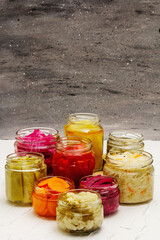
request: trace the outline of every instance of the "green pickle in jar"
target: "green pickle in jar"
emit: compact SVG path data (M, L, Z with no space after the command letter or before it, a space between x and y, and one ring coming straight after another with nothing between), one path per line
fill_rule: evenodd
M5 167L6 189L6 195L8 200L14 203L23 204L31 204L32 202L32 194L35 181L47 175L47 168L45 163L44 165L44 157L42 154L38 153L33 153L22 152L18 153L14 153L7 156L7 159Z

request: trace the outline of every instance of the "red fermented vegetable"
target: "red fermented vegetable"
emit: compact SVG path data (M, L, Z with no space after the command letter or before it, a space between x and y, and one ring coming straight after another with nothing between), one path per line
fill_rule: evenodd
M98 176L91 176L93 175L82 178L80 181L80 183L79 187L96 191L101 195L102 202L104 207L104 215L106 215L112 213L116 211L119 205L119 201L120 193L118 187L118 185L114 179L114 178L106 176L96 175Z

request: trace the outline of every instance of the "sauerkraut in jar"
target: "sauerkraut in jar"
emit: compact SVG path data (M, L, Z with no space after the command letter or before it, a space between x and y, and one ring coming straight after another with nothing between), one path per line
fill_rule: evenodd
M112 151L114 152L109 152L105 159L106 162L103 170L104 174L115 178L119 184L120 194L120 203L139 203L148 201L153 198L153 188L154 172L154 168L152 164L153 160L152 156L150 153L142 151L126 151L128 152Z

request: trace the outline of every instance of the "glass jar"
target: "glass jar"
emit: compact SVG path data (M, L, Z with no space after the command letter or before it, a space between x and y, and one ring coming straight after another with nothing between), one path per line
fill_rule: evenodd
M127 152L117 151L109 152L106 156L106 162L103 170L104 174L115 178L119 184L120 194L120 203L139 203L148 201L153 198L153 190L154 172L154 168L152 164L153 161L152 156L150 153L142 151L136 151L132 150Z
M96 176L90 175L92 176L87 176L82 178L80 181L80 183L79 188L84 189L88 189L96 191L100 194L101 197L104 210L104 216L112 213L116 211L119 206L120 196L120 192L118 186L118 185L115 179L111 177L98 175Z
M142 134L132 132L123 130L124 131L115 131L109 134L109 138L107 142L107 154L111 149L111 151L116 150L142 150L143 152L144 148L144 143L143 141L144 139Z
M20 152L18 153L14 153L7 156L5 168L6 190L6 195L9 201L16 203L23 204L28 204L32 203L32 193L34 186L34 182L38 179L47 175L47 167L45 163L44 165L44 157L43 155L39 153Z
M95 154L95 171L101 170L102 168L103 158L102 160L103 148L103 129L101 125L100 124L100 119L98 115L97 114L87 113L72 113L74 114L70 114L68 118L68 122L64 127L64 131L66 136L80 136L88 138L92 141L93 149L93 150Z
M14 145L15 147L15 152L21 152L25 151L30 152L36 152L41 153L44 155L46 166L47 164L47 173L48 175L53 173L52 168L52 161L53 155L55 151L55 147L56 141L59 137L59 134L57 130L51 128L39 127L37 128L28 128L17 131L16 136L16 141Z
M90 140L86 138L69 136L67 137L63 137L58 139L56 146L56 151L54 155L52 163L54 175L65 176L74 181L76 187L78 186L79 182L80 179L84 176L92 174L94 169L95 164L95 160L94 156L92 152L92 145Z
M67 192L60 194L56 211L57 213L57 218L56 218L58 226L63 230L69 232L77 234L84 234L92 232L100 228L103 221L103 208L102 201L100 195L96 192L91 190L81 189L74 189L76 190L71 190Z
M68 190L73 189L75 188L74 183L73 181L65 177L57 176L48 176L39 180L35 183L34 190L32 196L32 205L36 213L41 216L46 217L55 217L56 215L56 210L58 198L59 194Z

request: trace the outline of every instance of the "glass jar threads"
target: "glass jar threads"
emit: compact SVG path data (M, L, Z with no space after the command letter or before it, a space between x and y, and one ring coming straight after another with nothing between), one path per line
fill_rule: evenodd
M34 182L38 179L47 175L47 167L45 163L44 165L44 157L43 155L39 153L20 152L18 153L14 153L7 156L6 164L5 167L6 189L6 195L9 201L16 203L23 204L28 204L32 203L32 193L34 186Z
M119 206L120 196L120 192L118 186L118 185L115 179L111 177L99 175L95 176L91 175L92 176L87 176L82 178L80 181L80 183L79 188L84 189L88 189L96 191L100 194L102 200L104 211L104 216L112 213L116 211Z
M103 129L101 125L100 124L100 119L98 115L97 114L87 113L72 113L74 114L70 114L68 118L68 123L65 125L64 130L66 136L80 136L88 138L92 141L93 149L93 150L95 154L95 171L101 170L102 168L103 158L102 160L103 148Z
M58 225L62 230L73 233L78 234L82 234L89 233L96 230L100 228L103 220L103 208L102 201L100 195L96 192L91 190L81 189L74 189L76 190L71 190L67 192L60 194L57 207L57 218L56 218Z
M143 141L144 139L142 134L132 132L123 130L119 131L115 131L109 134L109 137L107 143L107 152L115 150L144 150L144 143Z
M103 170L104 174L115 178L119 184L120 194L120 203L139 203L151 200L153 197L153 189L154 173L154 169L152 163L153 161L152 156L150 153L142 151L137 151L131 150L133 151L125 151L127 152L117 151L109 152L106 156L106 162Z
M92 174L95 166L95 160L94 156L92 152L92 145L90 140L86 138L69 136L67 137L63 137L58 139L56 146L56 151L53 158L52 163L54 175L63 176L68 177L68 178L73 180L76 186L78 186L79 182L80 179L84 176Z
M73 181L69 179L64 177L54 176L49 176L39 180L35 183L34 190L32 196L32 204L35 211L38 215L46 217L55 217L56 215L56 210L58 198L59 194L61 193L75 188Z
M37 128L28 128L17 131L16 136L15 148L15 152L21 152L25 151L30 152L38 152L43 154L45 159L45 163L47 164L47 173L48 175L53 173L52 170L52 164L51 164L54 152L55 152L55 148L56 140L59 138L59 134L57 130L50 128L41 127Z

